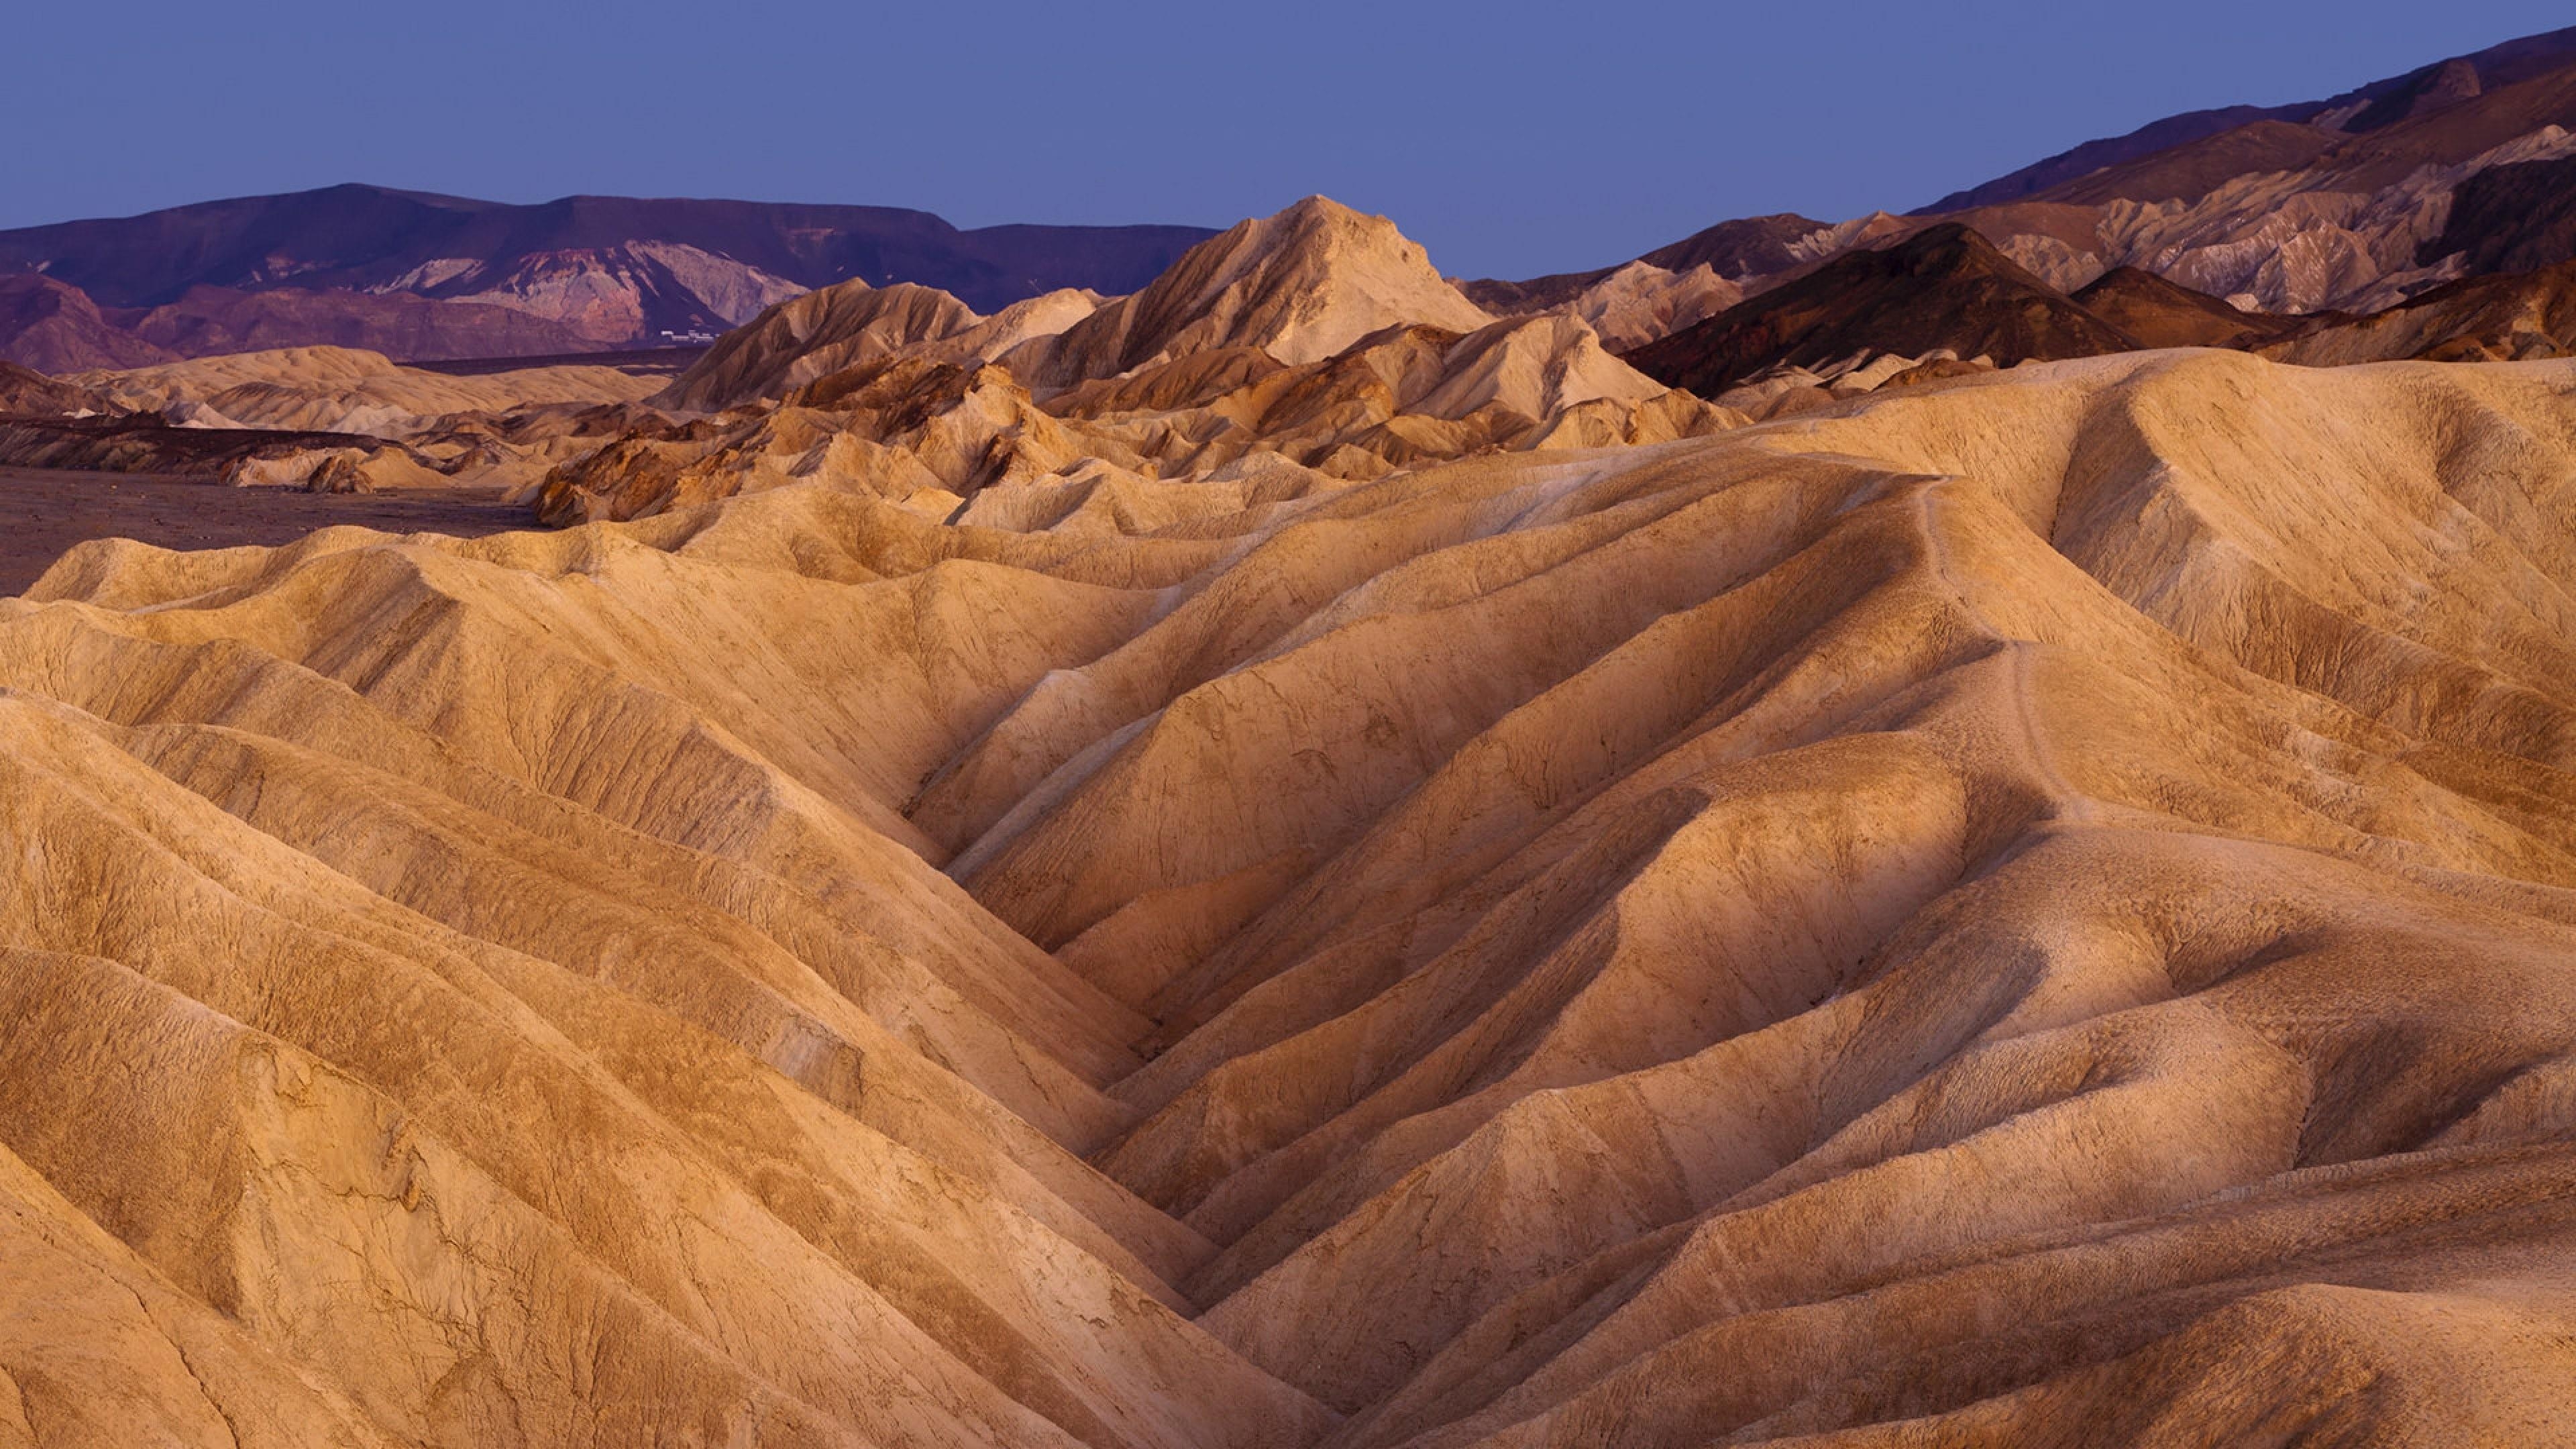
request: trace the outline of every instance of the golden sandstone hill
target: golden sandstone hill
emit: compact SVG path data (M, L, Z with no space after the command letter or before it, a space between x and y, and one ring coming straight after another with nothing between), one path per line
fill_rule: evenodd
M2560 276L2472 279L2369 318L2276 319L2128 271L2069 296L1967 232L1928 230L1743 300L1706 264L1629 267L1550 302L1456 289L1390 224L1314 198L1201 243L1137 294L1045 293L986 316L933 289L846 283L772 305L672 381L586 367L453 378L325 348L9 384L50 438L336 429L348 447L242 460L237 482L501 482L563 529L468 540L329 529L287 547L188 554L85 543L0 619L0 1446L809 1444L1291 1449L2565 1443L2576 1426L2576 369ZM1666 332L1745 411L1656 383L1604 341ZM2180 339L2261 351L2157 350L1992 364Z
M2558 1443L2576 1433L2576 536L2576 362L2302 368L2230 352L2136 352L1893 387L1783 421L1633 447L1496 453L1369 476L1151 478L982 487L953 522L885 489L810 477L626 521L468 541L329 530L287 548L187 555L93 542L0 612L0 998L0 1443L1515 1446ZM1462 345L1403 333L1369 344L1441 370Z

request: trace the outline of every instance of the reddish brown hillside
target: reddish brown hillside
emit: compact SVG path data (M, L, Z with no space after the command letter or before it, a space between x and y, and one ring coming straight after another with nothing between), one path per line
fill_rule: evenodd
M1629 362L1655 379L1708 397L1777 364L1816 365L1864 350L1914 355L1946 347L1961 356L1985 355L2006 366L2025 360L2088 356L2133 349L2138 341L2049 287L1967 227L1944 223L1884 250L1851 252L1811 273L1627 356Z

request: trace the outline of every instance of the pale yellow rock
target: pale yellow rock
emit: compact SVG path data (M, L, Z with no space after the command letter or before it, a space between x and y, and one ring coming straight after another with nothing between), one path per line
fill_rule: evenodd
M1743 288L1719 276L1705 263L1679 274L1639 260L1625 265L1587 288L1573 300L1569 309L1599 333L1605 346L1616 352L1630 351L1691 326L1743 300Z
M555 366L459 377L395 364L381 354L338 347L314 346L209 357L124 372L81 374L81 382L119 405L135 411L205 410L203 425L357 433L397 439L425 430L447 414L502 411L527 404L631 402L651 395L661 384L605 366Z

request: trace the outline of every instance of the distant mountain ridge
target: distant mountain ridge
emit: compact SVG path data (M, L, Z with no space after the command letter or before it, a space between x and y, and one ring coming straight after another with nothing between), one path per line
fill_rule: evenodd
M1852 250L1885 248L1942 223L1966 224L2054 290L2068 295L2123 267L2154 274L2244 310L2290 315L2387 310L2463 277L2550 267L2576 254L2576 29L2570 27L2434 62L2320 101L2218 108L2164 118L2122 136L2092 141L1903 215L1882 211L1834 222L1787 214L1729 219L1635 259L1674 272L1703 264L1750 297L1794 281ZM1619 269L1616 265L1519 281L1484 279L1461 284L1477 303L1504 313L1575 303Z
M0 231L0 359L55 372L276 347L335 344L419 362L545 356L704 343L822 287L928 286L987 319L1033 298L1076 293L1108 300L1059 345L1088 352L1043 370L1051 385L1137 359L1120 329L1154 321L1141 294L1214 230L1175 226L958 228L930 213L885 207L578 196L527 206L347 184L308 192L203 203L136 216ZM1524 280L1434 281L1465 310L1435 323L1470 332L1477 320L1570 308L1619 352L1648 346L1856 252L1886 249L1942 224L1967 226L2054 296L2069 298L2116 271L2131 302L2171 311L2138 282L2149 275L2213 300L2185 333L2233 334L2237 316L2304 318L2386 312L2464 278L2541 270L2576 258L2576 26L2433 62L2320 101L2191 111L2063 152L1905 215L1881 211L1833 222L1788 213L1727 219L1624 263ZM1257 278L1224 305L1262 311Z
M1934 216L2040 197L2060 186L2144 158L2265 121L2309 123L2322 116L2337 116L2342 131L2358 134L2404 120L2427 95L2440 95L2439 84L2465 64L2484 90L2536 77L2576 59L2576 26L2514 40L2363 85L2326 100L2272 106L2240 105L2187 112L2158 119L2121 136L2093 140L1976 186L1955 191L1909 214Z
M1213 230L1179 226L1089 227L1006 225L965 231L928 212L886 207L579 196L527 206L350 184L299 193L208 202L131 216L0 231L0 275L34 273L73 287L106 312L177 307L211 288L254 297L290 290L300 294L291 324L241 314L262 309L228 300L222 328L179 329L218 350L230 337L257 336L263 346L323 340L399 352L422 339L471 348L477 327L425 327L413 309L393 312L374 299L421 300L498 308L545 325L531 328L499 315L483 319L497 349L570 343L606 349L659 342L663 333L722 332L793 294L850 280L933 285L984 311L1065 287L1119 294L1140 288ZM312 297L346 297L343 319ZM280 325L322 333L280 337ZM389 319L385 337L370 329L379 315Z

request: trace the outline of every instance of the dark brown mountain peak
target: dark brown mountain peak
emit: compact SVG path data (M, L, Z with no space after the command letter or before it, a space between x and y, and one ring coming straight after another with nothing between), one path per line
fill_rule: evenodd
M136 367L172 360L172 354L128 333L104 316L94 301L80 289L51 276L31 271L0 276L0 358L44 373L67 373L91 369Z
M1816 365L1863 350L1916 355L1947 347L1960 356L1988 355L2001 365L2130 350L2138 340L2044 283L1970 228L1949 222L1925 229L1881 250L1850 252L1803 276L1627 356L1629 362L1657 380L1709 397L1776 365Z
M2461 56L2431 66L2406 78L2399 87L2381 96L2346 123L2346 130L2361 132L2431 113L2482 95L2485 90L2475 61Z
M2072 300L2149 347L2235 347L2283 333L2296 325L2296 320L2239 309L2228 302L2138 267L2116 267L2075 293Z
M1880 258L1889 265L1889 274L1925 278L1956 277L1971 275L2005 276L2034 285L2044 285L1974 230L1960 223L1945 223L1919 231L1898 244L1868 255Z

